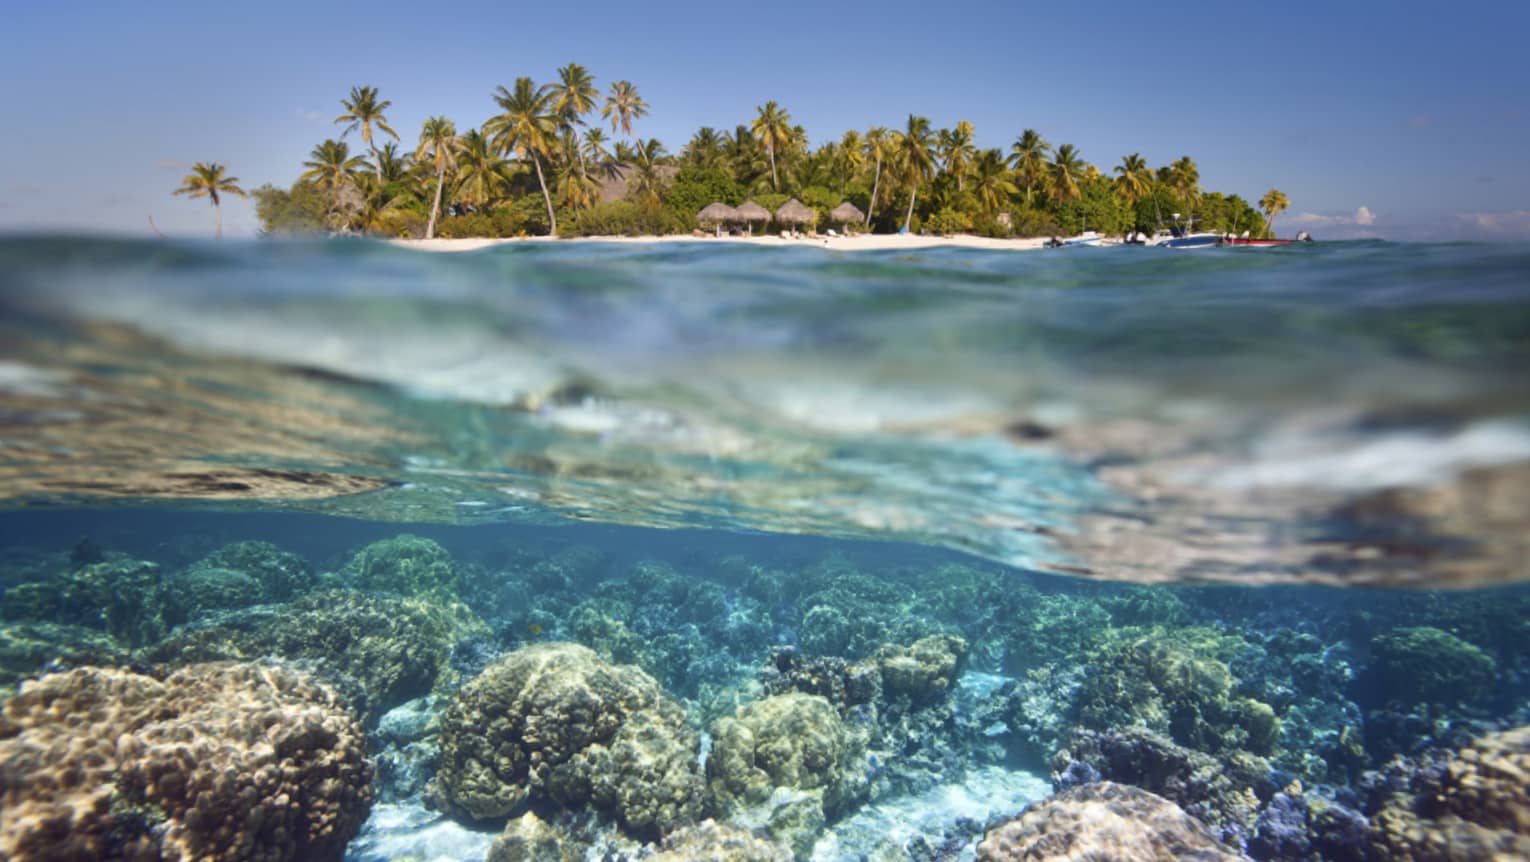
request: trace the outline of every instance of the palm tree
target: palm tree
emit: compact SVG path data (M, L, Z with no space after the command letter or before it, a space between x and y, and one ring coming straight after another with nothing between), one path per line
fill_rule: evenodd
M1186 205L1188 210L1192 208L1194 203L1199 199L1200 193L1198 168L1193 160L1188 156L1184 156L1171 164L1168 169L1168 181L1176 196L1180 198Z
M340 208L340 196L346 189L355 187L358 175L369 167L364 158L350 155L348 145L342 141L328 139L312 150L309 160L303 163L308 169L299 178L305 181L310 181L318 188L329 192L331 217L337 214Z
M841 141L834 152L834 163L840 175L842 195L849 183L864 165L865 153L860 133L854 130L845 131Z
M867 133L864 139L864 144L867 158L875 161L874 182L865 222L869 227L879 195L879 185L883 162L891 151L889 134L885 127L873 126Z
M904 131L898 135L896 147L904 179L911 185L910 200L903 229L908 232L910 225L920 182L928 180L933 171L934 157L933 153L934 139L928 119L910 114Z
M583 124L582 116L593 110L598 96L593 77L586 68L575 62L558 69L559 81L546 85L542 88L550 100L551 110L562 124L570 127Z
M444 116L430 117L424 122L415 156L417 160L430 160L434 166L436 177L436 188L425 235L426 240L433 238L440 211L445 177L448 171L455 170L457 162L456 156L461 144L452 121Z
M942 130L939 134L939 147L945 172L956 179L958 191L964 190L964 181L978 152L973 142L974 128L971 122L964 120L958 123L954 130Z
M626 80L614 82L602 110L602 117L609 119L613 133L620 127L624 135L631 136L633 121L647 115L649 104L641 99L635 86Z
M1019 175L1025 184L1027 205L1032 201L1032 193L1035 186L1045 179L1047 160L1051 153L1051 146L1034 129L1025 129L1013 144L1009 161L1010 165Z
M396 142L387 142L382 149L376 152L377 177L382 184L397 182L405 178L412 168L410 155L400 152Z
M479 129L471 129L460 137L455 155L458 168L458 177L454 198L464 205L477 208L491 205L502 197L515 175L515 166L504 158L501 150Z
M979 152L973 167L974 183L974 192L985 214L991 214L1002 206L1009 197L1018 193L1018 189L1009 177L1009 172L1002 152L997 149L990 149Z
M795 132L790 124L791 116L774 101L768 101L765 105L757 108L758 114L751 127L752 134L765 148L770 162L773 190L779 191L779 184L776 161L776 153L784 147L790 146L795 138Z
M488 128L493 136L494 144L504 151L513 152L519 160L530 159L535 167L549 218L550 236L557 233L556 220L541 161L543 157L550 156L554 146L557 129L557 117L551 112L547 95L537 90L531 77L518 77L513 92L501 86L496 89L494 99L504 113L488 120Z
M1267 221L1266 231L1268 235L1273 236L1273 219L1288 208L1290 204L1289 200L1283 192L1277 189L1272 188L1260 199L1259 206L1266 215Z
M603 130L597 127L592 127L585 130L580 146L580 150L582 157L600 164L609 160L609 152L606 148L608 138Z
M373 127L398 140L400 136L388 125L384 113L392 104L390 100L378 101L378 89L370 86L352 87L349 99L343 99L342 104L346 112L335 119L335 123L348 123L341 135L342 140L350 132L359 128L364 142L372 150L377 167L378 179L382 180L382 161L373 140Z
M681 156L686 163L700 167L707 168L714 166L721 156L723 140L713 127L701 127L687 144Z
M192 166L192 172L183 178L181 187L174 191L173 195L187 195L194 198L208 197L215 209L216 227L215 237L221 239L221 194L230 194L242 198L248 198L248 194L238 186L238 177L224 176L225 166L218 163L206 163L198 162Z
M1123 156L1121 163L1113 170L1117 175L1113 182L1114 189L1120 197L1133 207L1153 194L1154 174L1138 152ZM1161 215L1157 209L1157 199L1154 195L1155 213L1161 223Z
M1049 191L1055 202L1062 203L1078 199L1082 195L1077 182L1084 169L1076 149L1072 144L1065 144L1058 147L1054 153L1052 162L1048 166Z

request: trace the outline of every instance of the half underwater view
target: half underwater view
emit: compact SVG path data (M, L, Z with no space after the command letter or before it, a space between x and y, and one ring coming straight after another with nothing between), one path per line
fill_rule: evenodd
M943 248L880 252L679 242L510 245L439 255L366 240L157 242L45 238L0 239L0 853L5 859L512 860L1474 860L1530 858L1530 248L1362 241L1187 252L1128 246L1022 253Z

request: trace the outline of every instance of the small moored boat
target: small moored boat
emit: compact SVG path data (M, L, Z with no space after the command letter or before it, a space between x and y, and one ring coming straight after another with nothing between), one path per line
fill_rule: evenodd
M1224 237L1221 244L1234 247L1257 248L1276 247L1296 244L1313 242L1313 238L1305 231L1301 231L1293 238L1249 238L1246 233L1241 237Z

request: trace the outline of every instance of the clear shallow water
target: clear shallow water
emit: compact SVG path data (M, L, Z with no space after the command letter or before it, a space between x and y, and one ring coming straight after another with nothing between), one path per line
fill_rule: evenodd
M126 667L157 676L213 658L277 663L317 675L364 724L376 802L345 858L482 858L505 821L443 816L425 788L442 773L442 717L484 671L540 645L574 642L653 677L695 742L683 752L706 782L704 812L818 859L971 859L982 832L1056 789L1102 777L1167 795L1227 847L1258 859L1406 857L1385 827L1461 745L1530 720L1530 376L1530 248L1339 243L1263 252L1084 249L1055 253L833 254L805 247L527 245L435 256L365 242L168 245L55 238L0 242L0 690L79 667ZM738 711L791 691L824 696L857 745L825 771L860 782L837 807L783 784L765 803L729 805L710 756ZM532 804L588 858L642 858L647 836L601 799ZM0 776L10 811L32 786L5 749ZM118 838L168 815L161 810L114 824ZM908 669L952 657L939 684ZM0 851L21 821L0 815Z
M717 528L910 541L961 550L1021 568L1127 580L1471 585L1524 579L1530 420L1530 250L1520 246L1325 243L1301 248L1172 254L1156 249L1083 249L1047 254L938 249L908 254L708 245L519 245L463 254L425 254L367 242L178 244L55 239L0 241L2 494L11 506L160 500L327 512L418 523L597 521L640 526Z

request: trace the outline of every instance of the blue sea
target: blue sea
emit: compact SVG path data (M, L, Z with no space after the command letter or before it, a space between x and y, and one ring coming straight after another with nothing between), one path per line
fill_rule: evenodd
M1252 859L1522 858L1530 849L1530 771L1530 484L1530 246L1337 242L1271 249L1082 248L1021 253L949 248L891 252L697 243L524 243L443 255L361 240L182 243L47 236L0 238L0 858L1000 860L1058 830L1122 785L1146 823L1181 823L1180 845ZM1085 849L1139 859L1105 833Z

